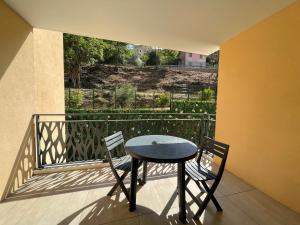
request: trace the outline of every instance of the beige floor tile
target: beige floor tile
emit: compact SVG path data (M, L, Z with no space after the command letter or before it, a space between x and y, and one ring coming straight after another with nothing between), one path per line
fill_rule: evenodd
M123 193L118 192L114 196L110 197L106 195L110 188L105 188L105 192L103 189L98 189L90 190L80 212L80 224L104 224L131 218L137 216L139 212L132 212L134 213L129 212L128 203Z
M0 225L27 225L36 224L40 225L57 224L61 225L80 224L89 225L93 224L124 225L180 224L178 217L178 198L175 191L177 185L176 166L163 167L159 165L151 165L148 182L143 187L138 187L137 200L137 210L129 213L129 206L124 194L119 190L111 197L106 196L114 181L109 170L99 172L94 170L74 172L67 172L49 175L36 176L25 185L8 201L0 204ZM211 202L198 222L191 220L198 207L186 193L189 224L215 225L300 225L300 215L258 191L231 173L226 172L215 195L223 208L223 213L218 213ZM191 183L190 188L196 195L200 192L195 184ZM129 187L128 181L125 186Z
M121 220L110 223L104 224L107 225L140 225L140 218L138 217L132 217L134 218L124 219L126 220ZM155 225L154 223L153 225Z
M22 200L16 201L16 204L6 212L4 217L0 218L0 224L7 225L15 224L24 218L24 215L36 206L36 199L25 199L27 200Z
M242 210L250 217L259 224L286 225L300 225L300 215L284 206L261 192L257 190L253 190L251 191L242 193L230 196L229 199Z
M220 183L217 190L223 195L225 196L234 194L251 190L255 189L252 186L246 183L241 179L235 176L231 173L227 171L224 171L224 173Z
M188 224L199 224L208 225L212 224L221 225L259 225L239 209L231 203L226 201L226 198L222 198L220 201L224 209L224 212L220 213L216 211L212 204L207 208L198 221L192 219L193 216L197 209L196 205L188 209L188 213L187 218ZM154 224L163 225L174 225L181 224L178 218L178 210L173 208L165 214L161 214L153 213L140 216L141 225L150 225Z

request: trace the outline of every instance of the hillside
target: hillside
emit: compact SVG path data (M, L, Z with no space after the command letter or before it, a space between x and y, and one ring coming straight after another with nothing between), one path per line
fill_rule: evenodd
M129 83L137 86L141 90L168 89L173 83L180 84L194 84L206 86L215 87L217 82L217 74L215 69L204 69L196 68L192 70L184 69L165 68L143 67L128 67L122 66L100 65L101 66L86 67L82 69L81 80L81 88L95 88L105 86L111 87L117 85L121 85L125 83ZM65 76L65 87L70 87L69 79L68 76Z

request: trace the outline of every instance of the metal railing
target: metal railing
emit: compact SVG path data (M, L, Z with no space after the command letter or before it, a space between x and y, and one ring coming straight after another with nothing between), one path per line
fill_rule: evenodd
M103 138L118 131L123 131L125 141L136 136L154 134L160 134L171 135L185 138L199 145L204 136L208 136L213 137L215 128L215 115L206 114L172 113L119 113L115 114L111 113L83 113L81 114L41 114L35 115L36 119L36 149L37 167L41 168L52 165L105 160L105 152L103 142Z

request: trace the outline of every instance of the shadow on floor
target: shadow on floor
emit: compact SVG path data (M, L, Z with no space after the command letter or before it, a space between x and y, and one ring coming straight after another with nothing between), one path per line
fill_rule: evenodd
M10 201L26 199L46 196L70 192L93 189L95 188L112 186L116 181L109 167L102 167L104 168L69 171L61 172L49 174L43 174L34 176L12 194L7 197L4 201ZM148 168L147 179L150 180L157 179L161 179L169 177L176 176L176 164L159 164L149 163ZM125 183L129 183L130 174L125 181Z
M162 224L175 225L182 224L179 219L177 211L172 212L171 208L176 198L177 193L175 190L174 193L171 197L168 203L160 214L146 207L138 205L135 212L129 212L128 208L127 199L120 200L120 193L117 193L115 199L106 196L98 199L86 205L80 209L76 211L58 223L58 225L79 224L83 225L87 225L106 224L106 223L119 225L124 224L138 225L143 224ZM187 206L188 217L187 215L188 224L203 224L199 221L192 220L193 213L189 207L189 202Z

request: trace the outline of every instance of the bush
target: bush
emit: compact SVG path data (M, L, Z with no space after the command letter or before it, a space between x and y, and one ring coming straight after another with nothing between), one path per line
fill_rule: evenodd
M163 94L160 94L158 98L156 100L156 105L159 107L164 107L168 105L170 100L169 95L165 93L161 93Z
M199 92L200 97L200 101L214 101L215 99L215 94L214 90L210 89L211 88L207 88L202 90Z
M81 107L83 103L84 96L84 92L81 90L72 90L70 92L70 97L68 92L65 98L65 103L68 108L72 108L77 109Z
M208 101L173 101L172 104L172 110L170 111L177 113L202 113L215 114L216 112L216 104L213 100L212 102Z
M72 108L68 108L67 110L66 108L66 113L167 113L171 111L167 109L149 109L145 108L129 109L109 109L82 109Z
M126 84L117 89L116 96L116 101L117 105L118 105L122 108L126 107L131 106L131 105L134 100L135 87L130 84Z

